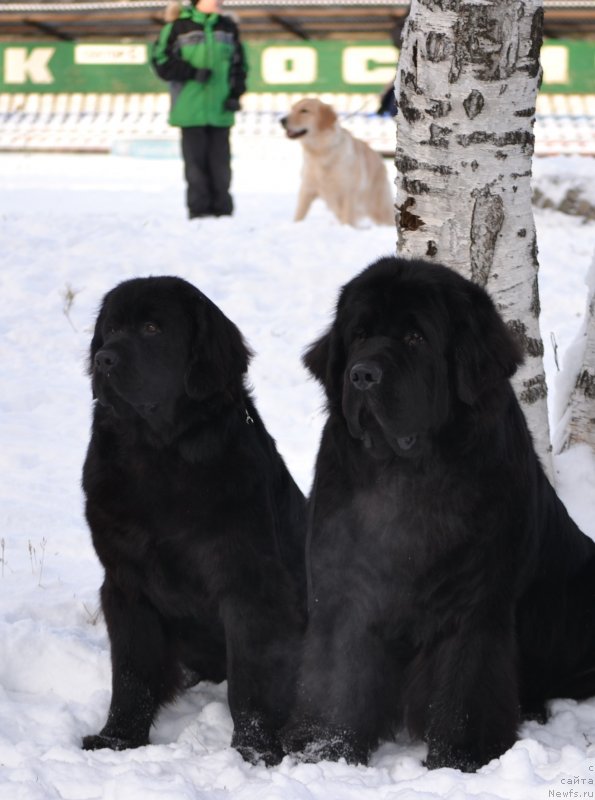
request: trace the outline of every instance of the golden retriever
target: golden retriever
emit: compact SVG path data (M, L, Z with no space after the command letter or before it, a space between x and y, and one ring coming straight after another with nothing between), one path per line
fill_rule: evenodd
M377 224L395 225L394 203L387 172L381 156L364 142L354 137L345 129L341 127L334 109L329 105L315 98L305 98L294 104L287 116L280 120L289 139L299 139L304 153L302 179L294 220L299 221L304 219L313 201L319 196L342 223L354 226L361 220L367 217Z

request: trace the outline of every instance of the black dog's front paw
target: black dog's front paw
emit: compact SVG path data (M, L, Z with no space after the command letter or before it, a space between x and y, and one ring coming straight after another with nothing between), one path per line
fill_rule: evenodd
M524 721L534 721L543 725L547 723L549 716L548 708L544 702L537 702L535 703L523 705L521 711L521 719Z
M303 753L307 747L315 738L314 728L311 724L303 722L301 723L290 723L280 730L280 741L286 754L294 754Z
M232 745L240 754L244 760L250 763L255 764L262 762L267 766L273 766L280 763L284 755L283 751L277 737L273 734L263 730L262 728L255 727L253 729L241 732L234 731L232 739Z
M312 763L324 760L337 761L343 757L349 764L367 764L369 748L358 742L356 737L348 731L308 722L302 722L295 724L290 724L283 729L281 739L286 752L297 755L300 760Z
M115 736L111 736L100 733L95 735L89 735L84 737L82 743L82 749L87 750L110 749L116 751L131 749L148 744L148 741L136 741Z
M362 764L367 764L368 758L368 749L356 743L341 733L336 732L327 734L324 739L313 742L307 746L304 752L304 756L306 761L315 762L324 760L333 761L338 761L343 758L347 763L355 765Z
M445 768L459 769L460 771L470 773L476 771L483 763L467 753L452 750L444 751L431 749L424 763L427 768L431 770Z

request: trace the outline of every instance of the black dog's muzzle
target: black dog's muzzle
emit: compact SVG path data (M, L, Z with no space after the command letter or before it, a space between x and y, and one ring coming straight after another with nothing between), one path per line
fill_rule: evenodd
M95 370L99 373L108 376L113 368L117 365L119 358L117 354L114 350L101 348L95 355L93 365Z
M361 352L359 356L347 369L345 376L345 391L343 402L343 410L350 433L353 437L361 440L367 450L379 449L384 451L389 443L392 450L405 453L412 450L418 441L417 433L413 433L402 436L392 436L383 420L387 415L381 411L382 405L382 394L386 394L388 388L383 385L385 371L378 358Z
M362 361L355 364L349 371L349 379L354 388L360 391L366 391L381 382L383 373L381 367L377 364L373 362L366 362Z

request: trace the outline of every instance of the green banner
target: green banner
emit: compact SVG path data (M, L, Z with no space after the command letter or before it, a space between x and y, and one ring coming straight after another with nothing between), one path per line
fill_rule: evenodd
M11 93L144 93L165 91L165 84L154 75L150 66L150 45L145 42L95 43L45 42L0 42L0 91ZM393 46L359 41L247 42L246 49L249 66L249 91L256 92L334 93L379 92L395 78L398 51ZM557 40L546 42L542 50L543 81L542 92L587 94L595 92L595 42Z
M246 48L250 68L249 79L251 92L297 92L301 93L348 92L379 92L395 79L399 51L394 47L375 42L318 41L320 42L281 43L277 42L251 43Z

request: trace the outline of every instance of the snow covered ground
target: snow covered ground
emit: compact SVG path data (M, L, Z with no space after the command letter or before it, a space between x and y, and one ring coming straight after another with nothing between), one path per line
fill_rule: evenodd
M151 800L428 800L444 798L543 800L552 797L595 797L595 699L586 702L554 701L548 724L524 723L514 748L472 776L446 769L430 772L423 767L424 745L404 739L381 745L368 768L337 763L300 764L287 757L276 769L248 765L229 747L231 727L224 686L199 685L161 713L154 728L151 746L127 752L82 752L80 739L103 725L110 696L110 665L106 631L97 611L101 574L83 518L79 479L89 431L91 395L84 367L92 323L102 295L120 280L143 274L177 274L197 284L238 324L257 353L250 372L259 409L301 487L307 492L322 421L320 393L299 362L302 349L327 325L339 285L379 256L395 252L395 232L390 228L342 228L320 204L302 224L291 223L300 161L293 143L282 142L242 151L234 160L235 217L191 222L185 220L181 163L176 160L145 160L107 156L0 155L0 648L0 800ZM564 354L580 327L586 299L585 279L595 244L595 224L548 209L536 212L541 269L542 328L552 415L560 399ZM582 447L556 458L559 491L578 523L595 539L595 456ZM587 188L595 184L594 159L559 158L535 163L536 184L554 194L560 178ZM562 373L557 374L550 334L555 334Z

